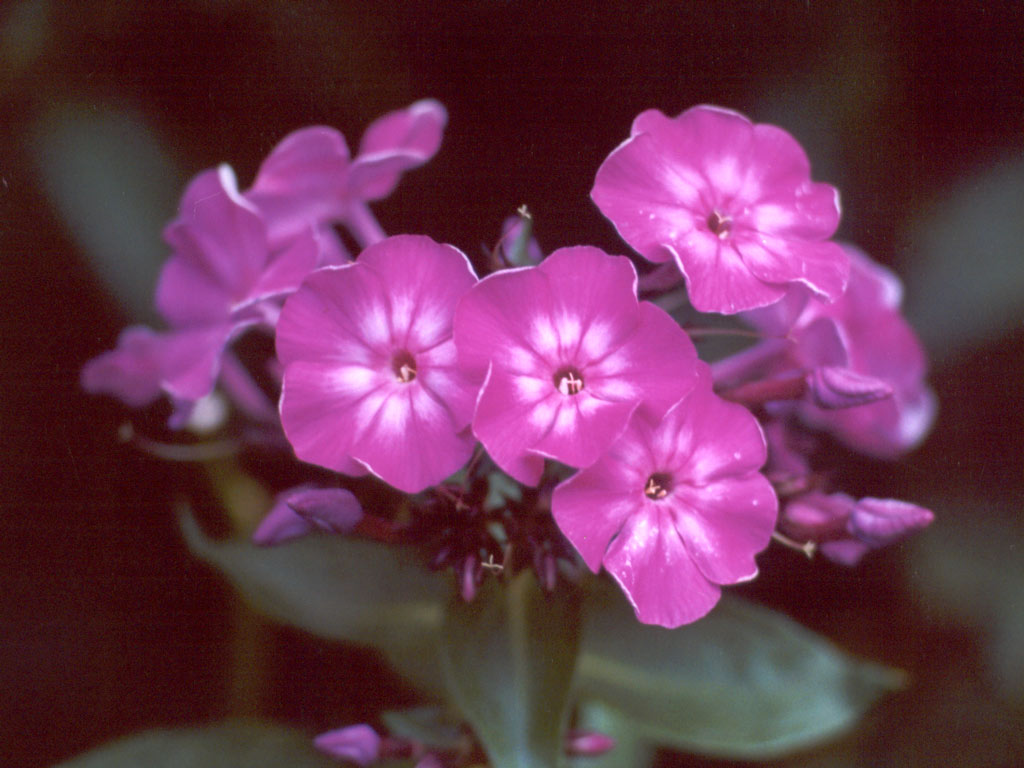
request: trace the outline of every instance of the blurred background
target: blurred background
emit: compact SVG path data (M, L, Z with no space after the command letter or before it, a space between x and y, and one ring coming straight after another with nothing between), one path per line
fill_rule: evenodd
M653 106L673 115L696 103L715 103L785 127L808 148L815 178L840 187L845 214L839 234L894 268L907 282L907 312L930 350L941 416L927 444L895 465L843 457L842 485L853 494L904 498L932 507L938 520L916 541L872 556L852 572L775 547L762 556L762 578L741 591L782 610L856 654L908 671L908 688L879 704L855 733L774 765L814 766L1009 766L1024 761L1024 244L1024 6L1017 0L934 2L764 0L571 3L512 0L397 2L186 0L6 0L0 7L0 450L0 766L47 766L139 728L202 723L242 713L270 717L316 733L417 699L369 653L328 647L299 632L262 625L260 647L245 644L254 624L219 577L187 554L173 514L176 499L215 509L206 478L197 468L160 462L117 440L117 428L130 414L115 401L83 394L76 381L84 361L112 347L127 322L152 321L151 293L166 250L159 237L187 179L204 168L228 161L246 187L263 157L287 131L317 122L338 127L353 147L371 119L427 96L445 103L451 117L440 154L375 208L386 232L422 232L474 254L496 242L502 220L526 202L544 250L587 242L621 254L627 250L588 198L594 173L640 111ZM725 766L732 763L664 754L659 765ZM159 413L135 420L140 429L160 430Z

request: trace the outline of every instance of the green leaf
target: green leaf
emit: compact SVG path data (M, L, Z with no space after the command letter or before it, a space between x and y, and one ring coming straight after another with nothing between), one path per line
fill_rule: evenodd
M154 730L128 736L60 764L57 768L331 768L337 764L317 753L307 735L285 727L257 722L235 721L202 728Z
M589 612L574 686L580 701L600 700L631 721L637 735L653 744L729 758L765 759L818 743L850 727L879 696L900 686L903 676L897 671L851 658L826 641L780 614L726 595L709 615L693 624L673 630L640 624L623 596L608 589L588 603Z
M44 189L66 226L100 278L135 319L157 321L151 297L159 272L168 252L160 234L167 221L175 214L182 179L156 136L141 115L91 103L54 105L34 126L32 146Z
M224 573L253 607L271 618L327 638L371 646L382 652L396 669L421 688L437 693L444 691L437 660L437 645L444 604L451 589L443 577L418 565L409 552L371 542L335 536L311 536L278 546L262 548L243 540L214 541L205 536L191 516L182 516L182 530L192 552Z
M542 593L531 572L523 572L508 584L488 579L472 604L453 598L446 615L441 646L442 666L451 696L473 728L495 768L554 768L560 764L570 688L578 640L579 604L575 592Z
M454 750L462 743L464 736L458 720L452 718L449 712L438 706L423 706L404 710L385 711L381 714L381 718L389 734L395 736L417 742L433 749Z

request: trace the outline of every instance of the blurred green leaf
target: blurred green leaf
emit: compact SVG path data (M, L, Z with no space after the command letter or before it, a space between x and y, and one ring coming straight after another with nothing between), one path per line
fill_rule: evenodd
M910 576L915 593L928 612L970 627L980 635L984 667L990 682L1002 697L1024 707L1024 557L1024 533L1019 502L1001 503L976 497L951 499L948 493L933 501L931 507L943 511L943 524L930 529L911 543Z
M1024 181L1024 161L1019 154L977 170L945 191L911 224L909 237L915 257L908 267L906 313L935 359L947 359L960 351L1018 328L1024 319Z
M444 690L437 661L437 642L444 604L451 588L442 577L418 565L407 551L370 542L335 536L311 536L278 546L262 548L243 540L213 541L204 535L192 517L183 515L182 526L186 541L197 556L221 570L253 607L272 618L327 638L371 646L381 652L398 671L424 690L439 693Z
M487 580L472 603L467 603L455 597L449 605L443 629L441 661L450 694L482 743L494 768L552 768L560 764L569 693L578 641L579 603L574 592L547 594L540 590L531 572L523 572L509 583Z
M600 700L631 722L637 736L653 744L729 758L765 759L818 743L851 726L875 700L901 684L901 673L851 658L820 637L779 614L726 595L712 613L696 623L673 630L640 624L618 589L602 589L590 602L575 684L580 701Z
M381 718L390 735L418 742L434 749L449 750L457 748L462 740L463 734L459 721L453 719L448 711L438 706L424 706L403 710L387 711L381 714Z
M160 235L165 225L174 214L182 185L180 175L141 116L130 113L75 104L62 104L53 108L35 124L32 146L47 194L74 238L101 279L135 319L155 320L152 298L160 266L169 252Z
M316 752L309 737L297 731L273 724L240 721L199 728L154 730L132 735L103 746L60 764L57 768L330 768L336 763Z

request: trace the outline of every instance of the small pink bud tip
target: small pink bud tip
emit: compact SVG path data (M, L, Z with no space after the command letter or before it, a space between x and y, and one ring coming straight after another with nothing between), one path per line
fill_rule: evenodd
M612 737L596 731L572 730L567 735L565 745L566 754L572 756L597 756L607 753L615 747L615 741Z
M380 757L380 750L381 738L369 725L359 724L338 729L321 734L314 739L314 746L322 752L333 757L350 761L363 768L377 761Z

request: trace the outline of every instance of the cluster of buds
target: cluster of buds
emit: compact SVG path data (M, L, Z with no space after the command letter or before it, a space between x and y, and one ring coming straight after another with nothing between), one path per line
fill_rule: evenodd
M900 313L899 279L852 246L832 241L841 214L836 189L811 180L807 155L789 133L721 108L700 105L672 118L652 109L635 118L630 135L598 168L591 198L642 260L579 244L543 254L522 218L506 224L499 247L477 266L459 249L421 234L385 235L367 204L388 196L404 172L429 160L439 148L447 114L440 104L426 99L372 123L354 160L341 134L322 126L296 131L276 146L244 193L227 165L203 172L190 183L165 238L173 252L159 279L155 302L170 329L129 328L115 349L91 361L83 372L83 386L140 407L165 395L173 402L172 428L185 428L216 391L302 462L338 473L336 488L304 486L283 492L255 536L268 545L316 530L419 545L435 567L451 568L467 601L488 574L531 567L544 587L603 568L620 584L642 622L674 627L700 619L717 603L722 587L756 577L756 556L774 536L846 564L931 522L930 511L891 499L853 499L828 486L814 466L817 442L825 435L869 456L894 459L919 444L936 412L920 344ZM277 353L260 370L276 391L275 403L234 355L234 342L251 331L272 335ZM392 516L370 517L344 480L369 475L408 495ZM754 342L730 356L703 361L694 342L723 331ZM728 316L732 327L709 329L700 314ZM668 312L687 298L688 315Z

